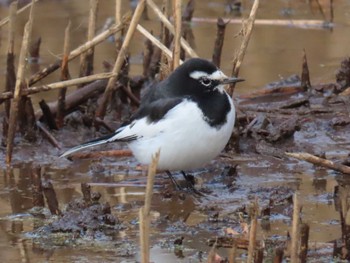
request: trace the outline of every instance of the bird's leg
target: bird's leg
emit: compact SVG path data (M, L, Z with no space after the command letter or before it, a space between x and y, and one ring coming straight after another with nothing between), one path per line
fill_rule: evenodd
M177 190L182 190L182 189L179 184L178 184L173 176L169 170L167 170L166 173L170 179Z
M194 179L192 175L189 175L187 174L183 171L181 171L181 173L183 176L187 184L187 188L193 192L194 193L198 195L203 196L203 194L196 189L195 190L194 183Z

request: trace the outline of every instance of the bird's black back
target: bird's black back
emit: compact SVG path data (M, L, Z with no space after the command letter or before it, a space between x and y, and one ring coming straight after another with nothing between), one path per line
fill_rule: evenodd
M126 125L133 121L147 116L150 122L157 122L171 109L185 99L191 100L197 103L204 115L206 120L210 126L219 127L226 122L226 116L231 108L229 101L225 93L221 93L217 90L212 88L208 89L200 85L199 81L190 77L190 74L196 71L201 71L210 74L218 70L217 66L206 60L198 58L194 58L186 61L168 76L168 78L162 81L157 84L153 84L149 86L147 91L142 98L140 107L136 113L131 118L130 122L123 124ZM218 83L213 82L213 85L217 85Z

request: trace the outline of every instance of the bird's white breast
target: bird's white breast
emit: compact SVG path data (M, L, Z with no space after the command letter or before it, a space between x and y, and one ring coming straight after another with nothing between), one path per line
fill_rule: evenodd
M197 168L208 162L217 156L223 149L231 136L235 119L235 110L231 98L229 98L231 109L227 116L226 121L223 125L217 128L210 126L205 120L202 112L193 101L185 100L176 106L167 113L162 120L154 123L149 123L146 118L140 119L126 127L118 134L121 137L133 134L137 135L138 139L129 143L129 146L137 160L143 164L150 164L152 156L160 149L160 159L158 164L158 168L164 170L184 170Z

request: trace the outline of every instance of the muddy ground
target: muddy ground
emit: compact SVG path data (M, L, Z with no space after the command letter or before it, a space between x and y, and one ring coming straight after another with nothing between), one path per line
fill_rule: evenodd
M238 113L235 132L230 143L220 157L201 169L191 172L195 179L195 186L204 196L176 190L164 173L157 173L152 204L151 243L151 259L157 262L205 262L214 240L218 237L217 252L223 260L229 256L232 237L241 244L236 256L237 260L245 261L251 204L256 199L259 206L258 246L263 249L265 262L269 262L274 258L277 248L282 248L286 259L289 255L289 233L293 206L292 197L295 192L299 193L302 208L301 220L310 226L308 262L329 262L335 259L348 259L349 237L347 221L349 176L338 172L286 157L283 152L306 152L345 164L349 163L350 138L349 127L349 97L341 93L347 85L343 78L334 83L305 88L295 76L281 83L272 83L264 94L247 95L237 98ZM96 262L103 258L105 262L133 262L139 258L138 223L138 210L143 204L146 175L144 167L140 167L133 157L107 157L69 160L57 158L63 150L56 149L40 135L35 143L17 138L12 168L2 170L2 179L0 183L0 200L2 209L0 216L1 246L7 250L4 257L10 259L40 260L45 258L57 262L71 261L79 258L79 262ZM66 128L52 132L64 149L108 132L102 129L98 131L86 124L85 108L66 116ZM124 149L126 145L112 144L102 149ZM110 126L117 128L118 122L112 122L112 113L107 120ZM4 165L4 151L1 150L0 159ZM184 183L180 174L175 174L178 181ZM44 183L38 186L38 178ZM19 247L21 254L16 253Z

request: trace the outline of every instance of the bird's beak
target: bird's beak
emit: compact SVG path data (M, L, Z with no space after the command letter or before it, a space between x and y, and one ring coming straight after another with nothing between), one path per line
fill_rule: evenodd
M244 79L233 77L229 78L226 78L221 81L221 84L229 84L239 82L244 81Z

